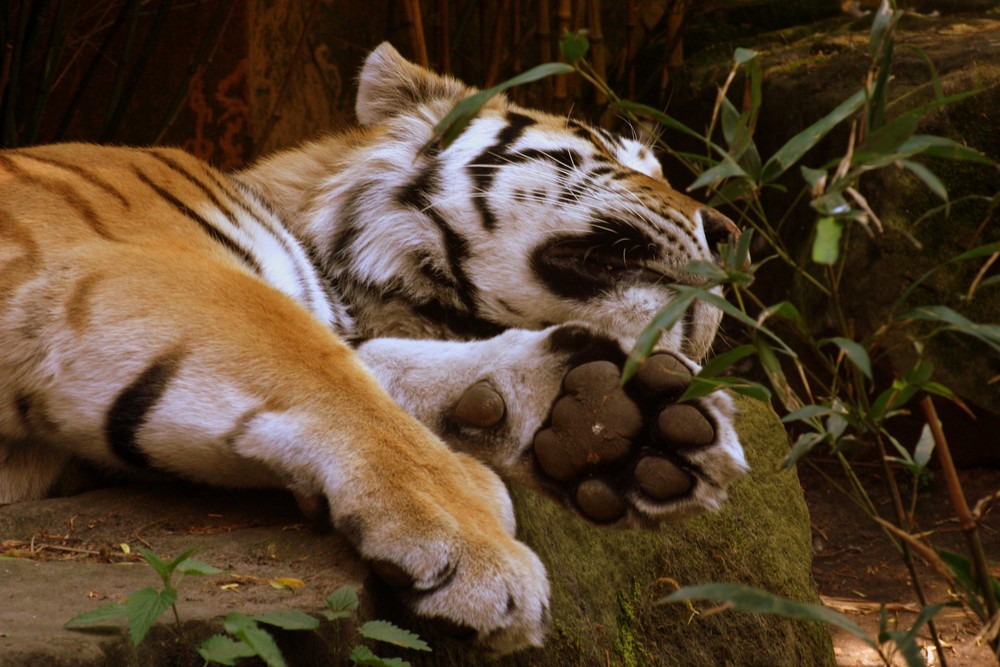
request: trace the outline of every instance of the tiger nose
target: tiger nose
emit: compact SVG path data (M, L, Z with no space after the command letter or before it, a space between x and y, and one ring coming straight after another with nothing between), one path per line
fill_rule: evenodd
M741 236L738 227L727 217L714 209L706 207L698 210L706 240L710 250L714 256L718 257L717 245L721 243L733 242Z

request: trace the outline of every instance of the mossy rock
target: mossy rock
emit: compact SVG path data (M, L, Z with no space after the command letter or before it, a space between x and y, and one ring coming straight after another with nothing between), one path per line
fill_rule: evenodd
M833 665L833 655L828 630L818 624L732 611L704 617L692 613L706 605L657 604L677 586L711 582L732 582L754 586L799 601L817 602L811 571L810 519L795 472L778 470L788 450L787 436L770 408L749 399L740 400L739 430L753 471L734 485L728 504L720 513L672 524L655 531L606 530L578 520L550 502L529 492L515 491L520 537L534 548L548 567L553 591L553 631L545 648L525 652L500 661L497 665L593 665L713 667L721 666ZM469 657L460 647L435 644L435 653L428 665L467 665Z

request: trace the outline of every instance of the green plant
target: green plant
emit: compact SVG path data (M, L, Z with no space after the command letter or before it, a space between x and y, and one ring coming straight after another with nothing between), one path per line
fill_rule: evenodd
M763 400L776 400L795 439L784 467L805 463L816 448L822 447L841 465L843 484L823 475L884 531L908 570L922 610L909 630L889 629L884 612L878 638L867 637L851 620L826 608L786 600L730 582L683 588L664 600L710 599L745 611L770 613L831 623L863 638L889 665L892 657L884 645L890 642L911 667L925 664L916 642L917 633L927 626L943 666L947 662L932 618L942 607L928 602L912 557L919 554L949 585L957 601L990 627L1000 605L1000 587L992 577L979 540L976 519L968 509L930 395L962 404L953 391L935 379L933 364L925 358L926 343L947 330L968 336L1000 353L1000 325L974 322L944 304L910 304L916 289L942 266L927 271L902 293L875 332L857 332L846 315L842 286L848 243L882 232L881 221L862 193L861 180L879 170L896 166L918 178L944 205L917 219L951 210L946 185L922 159L971 161L996 169L996 162L976 150L948 138L917 133L920 121L930 112L976 94L977 90L946 96L930 58L916 50L929 69L935 99L887 119L895 30L902 14L886 0L872 20L869 43L870 67L862 87L822 118L794 136L765 160L753 139L762 101L762 66L757 53L743 48L735 51L734 64L720 90L706 132L695 131L657 109L619 98L586 60L587 40L583 34L565 34L561 43L564 58L578 75L592 83L633 124L653 123L699 140L705 154L681 153L659 139L660 146L696 174L689 190L707 188L713 205L728 207L748 229L735 244L720 247L720 264L694 263L687 268L708 278L704 286L672 285L677 297L657 315L640 336L623 371L624 384L658 342L661 332L674 326L696 299L713 303L740 326L743 343L707 362L681 401L724 387ZM917 494L932 456L936 454L969 547L969 557L934 548L925 535L917 536ZM783 263L796 279L796 293L831 304L837 331L821 336L803 314L801 299L765 304L751 289L758 268L773 259ZM772 221L762 196L766 192L784 196L782 206L787 211L807 200L815 215L807 259L787 247L782 231L787 219ZM891 497L895 522L882 520L866 488L852 466L850 452L873 446ZM962 298L967 301L1000 282L1000 276L985 277L985 269L1000 256L1000 242L965 251L944 264L979 261L984 264ZM447 145L493 92L493 88L463 102L436 127L436 139ZM841 158L814 168L802 163L807 154L835 128L849 126L847 146ZM927 419L924 433L911 451L889 430L893 419L917 406ZM908 346L917 353L910 368L885 381L874 369L892 346ZM763 372L764 383L732 376L732 366L746 358L755 358ZM737 108L726 94L741 73L744 84L743 108ZM754 235L764 242L765 257L751 264L748 252ZM913 479L908 503L896 478L900 470ZM973 195L994 211L1000 207L1000 194ZM709 291L721 285L730 291L731 301ZM995 624L989 642L1000 651ZM543 64L532 73L558 73ZM802 185L794 186L797 166Z
M238 612L230 612L223 621L224 629L230 636L216 635L203 642L197 652L209 663L235 665L240 658L259 657L270 667L282 667L286 664L274 639L261 625L273 626L285 630L316 630L320 624L319 620L305 613L293 610L248 616ZM430 647L415 634L382 620L373 620L358 626L357 631L363 638L417 651L431 651ZM326 597L326 609L320 613L329 621L347 620L354 615L359 605L357 594L350 586L343 586ZM354 664L375 667L408 667L410 663L399 658L381 658L365 645L359 644L352 649L348 659Z
M167 609L172 609L177 629L181 630L180 620L176 607L177 587L186 575L207 576L218 574L223 571L203 562L189 558L197 549L189 549L168 562L146 549L138 548L139 552L161 579L162 586L159 590L153 587L148 587L132 592L124 603L113 603L75 616L66 623L65 627L75 627L123 617L128 619L130 636L133 644L137 646L142 642L151 628ZM180 575L174 580L175 573Z
M137 646L143 641L152 627L167 609L172 609L178 634L182 634L180 618L176 606L178 587L186 575L207 576L223 573L220 569L191 558L196 549L190 549L169 561L141 547L139 553L161 578L162 588L147 587L133 592L124 603L109 604L73 617L64 626L71 628L127 617L132 644ZM223 620L223 628L227 634L211 636L197 648L198 654L209 664L236 665L239 659L258 657L270 667L285 667L286 663L278 645L271 633L263 625L287 631L314 631L320 627L320 620L299 610L283 610L250 615L232 610ZM356 630L362 638L418 651L431 651L430 647L415 634L382 620L371 620L360 625ZM343 586L326 597L326 608L320 613L329 621L338 621L352 618L359 606L358 594L349 586ZM348 657L353 664L374 667L409 667L410 662L397 658L381 658L364 644L357 644Z

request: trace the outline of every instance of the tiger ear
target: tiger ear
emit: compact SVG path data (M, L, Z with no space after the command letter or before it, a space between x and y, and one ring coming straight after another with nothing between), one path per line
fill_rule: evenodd
M361 125L371 125L422 104L440 100L455 103L476 91L451 77L438 75L403 58L391 44L383 42L367 57L360 73L358 94L356 102L356 115Z

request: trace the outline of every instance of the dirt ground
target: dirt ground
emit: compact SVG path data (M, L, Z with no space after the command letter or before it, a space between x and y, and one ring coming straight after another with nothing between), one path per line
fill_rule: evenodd
M210 633L219 602L235 601L249 613L295 603L310 610L322 606L319 593L349 582L364 591L364 570L338 535L302 524L302 517L287 496L273 493L269 502L229 492L183 487L108 489L89 493L86 514L80 514L78 499L55 499L38 503L21 524L6 525L0 533L23 536L3 541L0 557L2 626L0 630L0 664L33 664L31 655L64 656L66 665L104 665L108 635L77 633L61 652L52 640L67 635L61 626L73 614L122 598L131 590L154 583L147 568L139 564L134 548L145 545L173 554L189 546L195 535L203 550L197 557L229 569L238 562L240 575L185 581L184 604L187 632L200 641ZM885 602L901 628L910 628L918 608L904 567L885 536L817 472L803 465L800 475L812 516L814 556L813 575L827 604L849 615L871 635L878 633L878 604ZM985 647L975 644L980 624L954 607L939 613L936 623L945 642L947 666L962 667L999 664ZM932 531L935 545L964 553L964 541L939 474L920 494L918 509L921 530ZM881 664L871 649L850 634L834 632L838 666L864 667ZM961 472L969 504L1000 491L1000 470L976 468ZM1000 573L1000 506L986 513L981 535L996 576ZM891 510L878 467L857 467L881 512L888 517ZM931 602L950 600L948 588L925 567L920 568ZM54 561L60 566L59 585L40 591L35 583L43 566ZM273 579L276 565L282 575L305 585L301 590L287 591ZM67 595L77 606L54 615L43 610L65 606ZM820 469L836 478L837 468L830 463L819 462ZM272 526L283 526L281 544L275 542ZM930 666L943 664L933 652L926 653ZM18 655L12 655L11 637L20 638ZM169 641L170 632L159 627L162 641ZM131 554L121 551L122 544L132 544ZM110 571L104 563L121 563Z
M889 605L889 620L898 619L900 629L911 627L919 607L912 589L906 567L883 532L820 474L825 473L838 482L842 479L837 465L831 461L818 463L818 471L802 465L800 475L811 514L814 552L813 575L826 604L848 615L873 637L878 633L880 602ZM976 636L982 627L975 619L955 607L940 611L935 620L945 648L945 663L951 667L995 666L999 664L986 646L977 645ZM918 495L918 529L930 532L934 546L967 554L965 537L959 527L942 478L938 473ZM873 650L847 632L835 631L834 638L838 666L847 667L864 667L881 664ZM969 506L1000 491L1000 469L973 468L959 472ZM876 464L861 464L856 469L882 515L888 519L894 514L881 470ZM1000 507L995 506L984 515L981 537L995 576L1000 576ZM921 562L917 567L930 602L945 602L951 599L947 585ZM941 665L924 630L921 643L929 665Z

